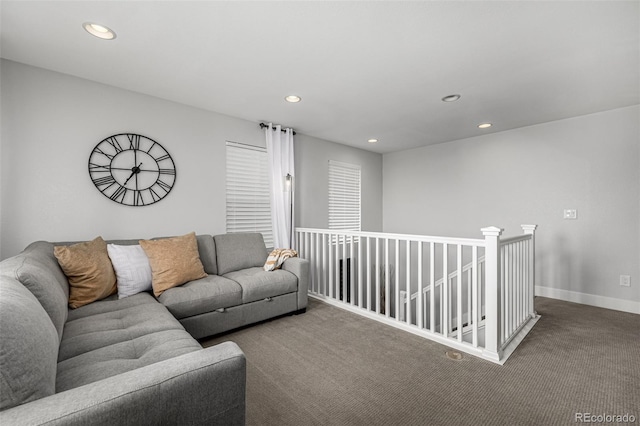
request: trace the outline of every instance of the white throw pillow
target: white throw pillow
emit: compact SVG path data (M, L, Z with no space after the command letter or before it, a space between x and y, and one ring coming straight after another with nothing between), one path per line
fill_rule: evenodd
M107 247L108 254L111 260L117 279L117 284L118 298L121 299L142 292L152 290L152 273L149 261L147 255L140 245L122 245L108 244Z

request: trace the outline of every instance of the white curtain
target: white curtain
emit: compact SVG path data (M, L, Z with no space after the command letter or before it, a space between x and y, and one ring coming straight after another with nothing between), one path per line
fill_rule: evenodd
M265 127L267 152L269 160L270 174L271 210L274 244L274 248L292 248L293 240L294 212L294 161L293 132L291 128L282 129L280 125L273 125L269 123L269 127Z

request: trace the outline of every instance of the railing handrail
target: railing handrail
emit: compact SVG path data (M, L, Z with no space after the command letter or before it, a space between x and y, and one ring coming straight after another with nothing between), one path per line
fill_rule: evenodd
M390 233L363 231L351 231L335 229L336 230L311 228L295 228L296 232L309 232L327 235L340 235L358 237L383 238L404 241L429 242L444 244L458 244L470 246L485 247L485 239L475 239L452 237L433 236L406 234Z
M516 236L512 237L506 238L501 238L500 241L500 245L502 246L519 242L529 240L532 238L532 234L525 234Z
M462 270L463 273L473 268L473 262L470 262L464 266ZM454 278L458 275L458 271L454 270L447 276L448 280L452 280ZM434 287L438 287L444 283L444 278L440 278L434 282ZM412 300L417 299L419 291L412 293L410 299ZM484 263L485 258L482 256L478 258L477 265ZM425 294L432 289L430 286L426 286L422 289ZM400 293L407 293L401 290ZM406 299L405 302L406 304Z

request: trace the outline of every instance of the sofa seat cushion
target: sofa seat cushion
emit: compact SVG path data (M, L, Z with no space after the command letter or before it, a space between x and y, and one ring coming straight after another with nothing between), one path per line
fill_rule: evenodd
M271 271L267 272L260 266L227 273L223 276L238 283L242 288L242 303L248 303L297 291L297 277L288 271L280 270Z
M112 298L87 305L70 312L70 317L65 327L58 357L56 384L56 392L67 390L190 352L202 349L197 341L191 337L171 314L148 293L141 293L124 299Z
M243 303L242 296L242 288L238 283L220 276L214 275L209 275L207 277L189 282L179 287L175 287L167 290L160 295L157 299L178 319L180 319L214 311L221 308L226 308L236 306Z
M184 330L180 323L160 304L148 293L141 293L122 299L117 299L115 295L108 299L90 304L70 311L69 318L65 326L58 357L59 362L109 346L124 342L129 342L140 337L150 334L170 330Z
M202 349L199 343L183 329L170 329L147 334L81 354L58 363L56 382L56 389L57 393L130 371L165 360Z

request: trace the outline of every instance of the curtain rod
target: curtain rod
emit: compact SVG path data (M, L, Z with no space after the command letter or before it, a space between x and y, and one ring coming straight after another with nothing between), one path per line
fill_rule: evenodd
M264 123L260 123L259 125L261 128L270 127L268 124ZM292 134L295 135L296 135L296 132L292 130ZM282 132L286 132L286 130L285 129L281 129ZM271 129L274 130L275 130L275 128Z

